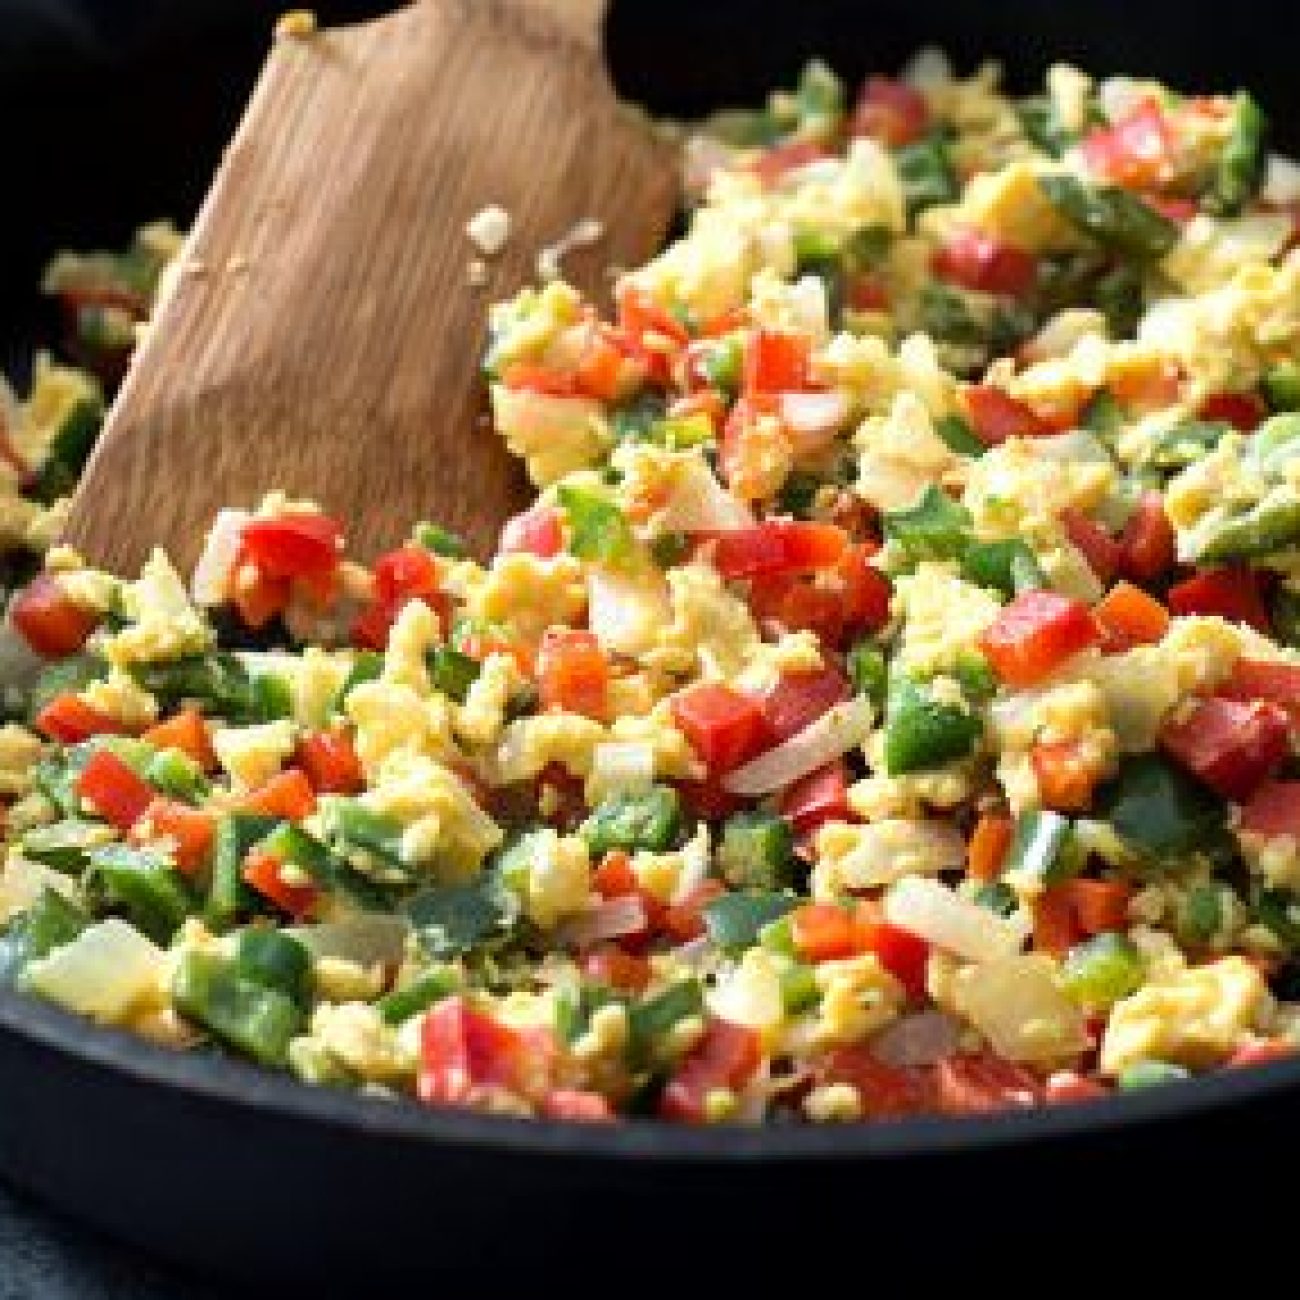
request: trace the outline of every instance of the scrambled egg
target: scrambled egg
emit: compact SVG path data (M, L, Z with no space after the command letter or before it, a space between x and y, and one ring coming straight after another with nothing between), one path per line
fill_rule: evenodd
M125 668L138 664L168 661L203 653L212 648L213 634L208 624L191 603L185 585L162 550L155 550L146 562L139 579L121 587L123 611L129 621L125 628L104 640L101 649L113 665Z
M254 789L264 784L279 772L295 751L297 737L295 725L286 719L272 722L241 727L218 727L212 735L212 744L222 768L230 775L238 789L247 790Z

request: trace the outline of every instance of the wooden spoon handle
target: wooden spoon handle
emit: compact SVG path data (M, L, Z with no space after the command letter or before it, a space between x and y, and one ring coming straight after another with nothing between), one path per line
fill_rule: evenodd
M602 49L604 24L610 0L522 0L527 6L545 13L571 35L599 53Z

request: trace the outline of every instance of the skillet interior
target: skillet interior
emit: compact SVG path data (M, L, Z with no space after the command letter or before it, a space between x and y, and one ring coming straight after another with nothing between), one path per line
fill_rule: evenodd
M638 1125L594 1131L418 1111L305 1088L238 1064L177 1057L9 994L0 994L0 1167L53 1200L158 1250L251 1274L337 1277L363 1264L369 1279L405 1271L435 1224L467 1258L501 1229L483 1216L489 1207L531 1206L527 1224L511 1216L513 1253L555 1250L567 1242L571 1214L625 1216L674 1196L679 1207L706 1206L711 1226L740 1223L719 1205L728 1198L779 1195L785 1230L795 1230L804 1192L836 1223L833 1191L861 1177L862 1160L889 1165L892 1191L921 1191L940 1167L954 1194L998 1169L1008 1180L1031 1170L1094 1168L1123 1155L1182 1160L1193 1121L1199 1161L1226 1158L1268 1127L1275 1146L1288 1144L1300 1063L1287 1063L1081 1109L1012 1116L975 1124L936 1120L853 1130L685 1131ZM0 120L21 125L8 139L0 280L0 357L17 358L48 325L30 288L52 247L119 241L143 217L192 212L253 77L277 0L0 0ZM616 0L608 37L616 83L657 110L694 113L721 102L754 100L815 52L828 53L846 74L895 65L922 42L939 40L964 65L995 53L1022 84L1057 56L1094 68L1150 72L1195 89L1251 84L1273 112L1283 144L1300 145L1300 88L1266 3L1237 3L1230 26L1189 22L1185 6L1104 2L1050 7L1024 0L985 5L848 0L762 5L744 0ZM314 1239L310 1251L288 1250L274 1219L288 1207ZM317 6L323 17L346 19L386 6L347 0ZM418 1198L412 1213L378 1201L382 1188Z

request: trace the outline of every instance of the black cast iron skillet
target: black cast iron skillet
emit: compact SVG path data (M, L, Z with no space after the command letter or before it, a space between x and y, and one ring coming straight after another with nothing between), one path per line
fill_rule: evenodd
M1059 1254L1044 1286L1096 1264L1090 1236L1113 1244L1128 1232L1157 1260L1249 1221L1248 1250L1277 1200L1253 1195L1261 1172L1284 1177L1300 1155L1300 1061L1227 1074L1095 1105L959 1122L937 1119L848 1129L680 1130L643 1123L599 1129L495 1119L313 1090L234 1062L168 1053L6 992L0 995L0 1174L98 1226L212 1275L326 1294L384 1295L391 1284L473 1284L478 1293L638 1290L770 1294L781 1275L806 1283L840 1266L865 1291L897 1265L914 1286L960 1270L982 1286L1035 1278L1024 1266L1026 1248ZM30 288L52 247L119 241L143 217L191 214L257 69L276 0L0 0L0 223L0 343L16 359L48 325ZM1238 1L1214 23L1177 3L973 3L618 0L607 32L612 64L623 91L661 110L685 113L759 96L819 51L850 75L894 67L921 42L942 42L964 66L995 53L1023 85L1059 56L1101 71L1149 72L1194 89L1253 86L1273 112L1283 144L1300 145L1300 90L1286 33L1271 5ZM1187 1208L1178 1236L1150 1235L1167 1212ZM320 4L330 18L354 17L384 5Z

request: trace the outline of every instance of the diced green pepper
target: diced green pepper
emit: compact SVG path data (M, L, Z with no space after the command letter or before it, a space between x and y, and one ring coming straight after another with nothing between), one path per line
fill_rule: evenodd
M918 322L921 330L940 342L967 347L986 347L991 341L989 325L976 315L969 300L963 293L949 285L935 281L928 281L921 287L917 301Z
M974 895L974 902L1000 916L1008 917L1015 913L1018 907L1018 898L1014 890L1003 881L990 881L981 885Z
M656 422L650 429L650 440L670 450L686 450L711 444L716 440L712 423L707 415L700 413L694 415L665 418Z
M463 704L481 669L480 663L470 656L449 646L439 646L430 652L427 661L431 682L435 689L457 702Z
M629 524L617 506L596 492L589 489L562 484L557 490L557 498L566 515L569 528L569 551L580 559L613 565L625 564L634 554L635 541Z
M1093 304L1105 316L1109 333L1115 340L1134 337L1144 310L1144 301L1142 277L1137 267L1129 264L1120 264L1109 269L1098 277L1092 288Z
M157 943L166 944L195 907L195 899L186 880L174 867L167 855L148 849L139 849L123 844L112 844L90 852L84 885L88 895L125 914L137 928Z
M794 940L792 924L789 915L787 914L765 925L759 930L758 939L761 946L770 951L794 958L799 954Z
M782 1003L787 1015L798 1015L812 1008L818 1004L821 995L814 968L804 964L794 964L780 976Z
M116 837L114 830L100 822L69 818L44 826L34 828L24 834L20 842L22 856L67 874L80 874L88 864L91 851L115 841Z
M581 832L595 857L613 850L646 850L660 852L670 848L679 831L681 822L680 799L676 790L668 786L656 785L643 792L624 792L613 794L601 802L582 825Z
M409 917L422 950L437 961L453 958L483 946L502 942L513 929L519 910L515 898L493 873L484 872L474 879L462 884L430 887L419 892L404 904L403 909Z
M886 714L884 752L886 770L890 776L938 767L948 762L969 756L983 731L980 719L958 704L937 701L923 686L903 674L891 674Z
M422 522L416 525L413 531L413 538L417 545L434 554L446 558L458 559L465 557L467 553L464 541L459 535L436 523Z
M236 936L234 952L237 970L242 977L285 994L297 1005L305 1007L310 1000L312 983L312 967L310 954L303 944L284 931L265 926L257 926L243 930Z
M1008 599L1025 591L1042 589L1048 585L1046 577L1032 549L1021 538L970 543L961 558L961 573L965 580L976 585L996 590Z
M724 877L732 887L772 890L792 883L794 837L790 824L783 818L767 811L754 810L736 813L725 822L717 856L719 867Z
M1070 175L1056 174L1039 177L1039 184L1054 207L1073 225L1100 245L1121 255L1143 261L1160 259L1172 248L1178 237L1178 226L1125 189L1115 186L1090 185Z
M883 530L886 540L896 544L912 561L956 559L962 555L970 541L969 531L972 520L969 512L934 484L929 484L913 506L884 512Z
M144 774L147 781L168 796L190 803L198 803L208 794L210 787L201 767L191 758L181 750L169 748L158 751L150 760Z
M927 137L904 146L894 152L894 162L904 193L909 215L914 216L930 207L954 202L959 196L959 185L946 142L941 134L935 133Z
M75 402L67 412L48 445L43 459L29 487L30 495L47 504L71 492L80 476L101 429L104 413L103 399L95 393Z
M19 977L25 967L75 939L90 924L90 918L77 906L54 890L45 887L26 911L13 920L0 938L0 981L10 981Z
M402 825L396 818L370 809L355 799L333 796L320 802L320 832L328 848L365 872L373 874L396 873L400 879L410 878L410 872L403 862L401 854Z
M1117 1079L1117 1085L1120 1091L1128 1092L1135 1091L1188 1079L1192 1076L1187 1069L1177 1064L1157 1061L1145 1061L1135 1063L1122 1070Z
M650 542L651 557L659 568L668 569L681 563L690 552L691 546L689 537L684 533L672 531L658 534Z
M1152 444L1147 460L1153 467L1163 470L1179 470L1200 459L1213 449L1232 428L1228 424L1216 421L1190 420L1178 424L1162 432Z
M1024 98L1017 103L1016 109L1024 134L1035 147L1054 157L1060 157L1077 139L1077 135L1063 125L1053 99L1048 94Z
M385 1023L396 1026L401 1024L453 993L461 986L460 976L452 966L430 968L405 985L381 997L375 1005Z
M1267 499L1241 515L1228 519L1208 536L1201 547L1197 559L1209 563L1260 559L1288 549L1300 541L1300 499L1283 496L1275 499Z
M1197 947L1208 945L1219 932L1223 924L1225 897L1231 892L1227 886L1217 883L1195 885L1183 899L1177 919L1177 931L1179 939L1188 946Z
M170 710L189 700L210 706L213 713L235 724L255 723L269 720L264 713L266 700L260 698L248 671L235 655L224 651L162 663L142 665L135 672L136 679L142 687L157 697L166 710Z
M1236 216L1258 192L1263 180L1267 161L1268 122L1259 105L1249 93L1241 91L1234 98L1228 137L1221 152L1213 182L1206 198L1207 206L1219 216Z
M290 997L242 974L235 963L211 952L189 951L179 961L171 983L172 998L180 1013L208 1030L216 1039L266 1065L282 1065L286 1059L290 1041L303 1029L303 1013Z
M870 641L862 641L853 647L848 654L846 664L855 692L868 698L878 710L883 709L887 695L888 669L887 660L882 650Z
M227 813L219 818L214 836L213 869L204 915L206 924L217 932L222 932L234 924L239 917L258 910L257 897L242 880L243 863L248 851L272 831L278 822L273 817L242 813Z
M1125 420L1123 408L1108 390L1102 388L1088 400L1084 407L1080 418L1082 427L1104 439L1108 439L1121 430Z
M1072 849L1072 828L1069 819L1056 812L1048 810L1032 810L1021 814L1018 818L1004 869L1036 878L1047 885L1056 884L1076 873L1082 864Z
M259 847L281 862L297 866L307 873L317 885L328 891L338 891L363 908L371 910L387 908L390 900L378 884L352 866L349 860L299 827L288 822L280 822L260 843ZM371 854L376 876L385 868L393 866L383 856L382 850L372 845L356 845L354 852ZM326 832L338 835L337 824L330 822L330 814L323 809ZM410 873L394 866L391 873L406 879ZM375 845L385 843L382 833L376 829ZM350 822L348 831L359 830L359 824ZM353 802L336 798L331 804Z
M952 664L951 674L958 683L967 700L978 703L990 700L997 692L1000 683L996 674L982 653L976 650L962 650Z
M1071 998L1088 1008L1108 1008L1134 992L1141 986L1145 972L1145 963L1136 945L1125 935L1114 932L1104 932L1084 941L1070 950L1062 964L1061 973L1062 986Z
M630 1006L628 1014L632 1057L636 1060L644 1060L652 1056L655 1044L671 1032L678 1023L686 1018L702 1014L704 1007L703 989L698 979L690 978L675 983L654 995Z
M791 895L771 892L731 892L721 895L705 906L703 914L708 936L713 943L725 952L736 955L755 945L763 928L792 909L796 901Z
M1265 399L1273 412L1284 413L1300 410L1300 364L1291 360L1282 360L1271 366L1263 377L1262 386Z
M939 418L934 424L935 431L949 449L961 455L980 457L988 450L987 446L977 437L969 423L961 416L955 413L950 413Z
M104 679L108 671L107 663L99 656L87 653L80 653L42 668L30 692L28 710L28 715L32 720L55 698L60 695L79 692L92 683Z
M362 650L357 652L348 675L340 689L333 706L335 712L339 711L350 694L356 687L378 679L383 671L384 657L382 653L368 650Z
M825 124L829 128L844 113L844 88L842 82L828 66L820 60L809 60L802 71L796 91L796 102L800 121L807 128Z
M1159 871L1183 865L1189 856L1213 850L1224 839L1226 812L1222 801L1181 769L1155 753L1125 757L1116 776L1098 789L1096 800L1097 816L1108 820L1121 841L1141 858L1144 868Z

